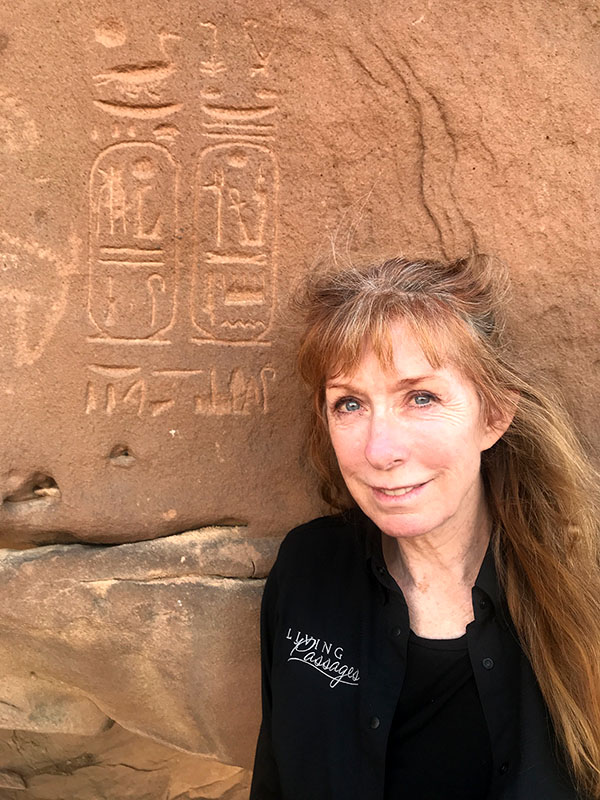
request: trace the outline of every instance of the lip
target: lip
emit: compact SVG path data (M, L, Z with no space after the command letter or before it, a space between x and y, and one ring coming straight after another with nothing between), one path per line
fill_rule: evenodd
M413 485L413 487L410 491L398 496L391 496L384 493L387 491L395 491L408 487L370 487L377 501L386 504L393 504L404 503L417 497L423 490L429 481L426 481L422 483Z

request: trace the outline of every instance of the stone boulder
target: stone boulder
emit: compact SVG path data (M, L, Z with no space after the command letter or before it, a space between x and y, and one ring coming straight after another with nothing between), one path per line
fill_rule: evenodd
M0 550L0 726L39 733L101 734L115 721L124 728L168 746L240 767L251 765L260 706L257 619L264 579L274 558L278 542L268 539L247 539L237 527L188 532L145 542L108 546L54 545L21 551Z

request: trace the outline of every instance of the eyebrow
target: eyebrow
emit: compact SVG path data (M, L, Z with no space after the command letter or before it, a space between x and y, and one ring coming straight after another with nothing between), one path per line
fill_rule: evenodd
M399 390L403 388L429 380L441 377L433 373L431 374L401 379L394 385L394 390ZM326 382L325 387L327 389L336 389L351 390L356 388L352 383L346 383Z

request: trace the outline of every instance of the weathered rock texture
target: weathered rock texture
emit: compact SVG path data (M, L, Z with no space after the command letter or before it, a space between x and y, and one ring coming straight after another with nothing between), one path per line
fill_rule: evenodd
M223 770L225 764L250 767L249 743L255 738L259 704L257 616L264 582L278 542L266 538L243 539L238 528L190 532L143 542L110 546L50 545L29 550L0 550L0 729L71 735L78 743L86 735L86 775L102 786L104 757L101 743L114 723L163 745L159 750L167 765L155 767L160 782L148 783L157 793L136 795L126 779L123 784L128 794L119 795L123 772L111 777L108 769L100 797L164 797L173 790L170 771L180 763L164 746L204 756L184 762L195 768L199 786L191 784L184 789L204 787L212 773L224 776L223 792L248 777L244 769ZM40 775L40 766L17 758L24 753L14 740L16 751L0 770L0 787L31 791L31 797L50 797L49 786L63 792L67 787ZM87 797L80 770L68 791ZM154 751L139 742L140 756ZM136 738L126 739L134 753ZM17 759L16 769L6 767Z
M296 0L292 3L259 0L46 2L23 0L0 9L0 549L0 726L5 727L0 766L0 798L79 799L242 797L258 722L257 617L262 577L274 557L272 538L320 510L300 451L307 403L292 367L295 333L285 305L294 286L334 245L341 261L353 253L455 255L475 246L509 262L517 286L513 306L515 341L532 370L554 375L592 449L598 448L598 297L595 272L600 239L600 126L596 98L600 74L600 4L581 0L478 3Z
M0 772L0 797L4 800L92 800L151 800L167 798L171 800L247 800L250 775L248 770L172 749L130 732L115 724L99 736L56 735L51 737L23 731L0 732L0 758L4 767Z

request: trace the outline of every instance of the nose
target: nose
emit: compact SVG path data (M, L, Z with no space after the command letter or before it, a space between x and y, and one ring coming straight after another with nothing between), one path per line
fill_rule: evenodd
M379 470L386 470L407 460L409 448L408 432L400 420L393 418L387 415L375 415L371 418L365 449L365 456L370 465Z

